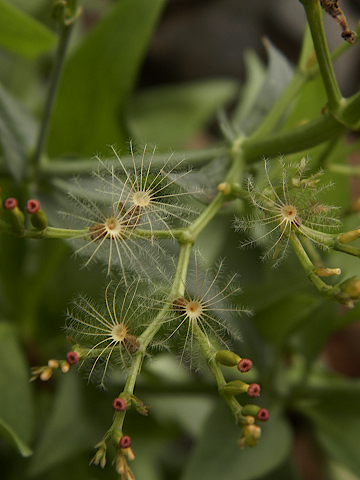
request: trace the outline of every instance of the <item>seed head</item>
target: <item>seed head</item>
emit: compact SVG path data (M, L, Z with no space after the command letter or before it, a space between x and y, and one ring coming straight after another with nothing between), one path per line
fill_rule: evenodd
M265 160L265 174L267 186L264 190L260 190L255 186L252 178L248 178L247 185L250 203L261 211L261 215L246 219L236 219L235 225L238 230L246 230L251 229L257 231L257 238L244 241L241 246L252 246L256 243L265 241L273 236L277 239L267 250L262 259L275 258L274 266L278 265L281 260L285 257L292 233L306 237L316 245L327 249L326 237L329 233L334 232L339 228L340 221L331 216L336 207L327 206L321 203L318 199L319 194L326 188L330 188L330 184L319 186L322 171L305 178L306 160L302 159L299 164L287 165L280 157L279 162L281 173L281 183L278 187L271 183L269 161ZM260 231L265 227L265 233Z
M152 231L156 229L165 229L171 233L174 222L188 223L187 216L195 212L184 203L191 193L180 188L177 183L190 172L185 171L175 174L181 167L181 162L171 166L171 156L160 165L155 160L155 147L148 156L146 144L140 157L135 155L132 143L130 143L131 159L132 165L128 166L120 157L113 146L112 149L118 164L108 164L99 159L99 170L96 174L100 181L104 192L110 199L114 193L119 197L128 210L136 210L138 218L138 227Z
M222 261L214 274L207 268L203 258L200 253L196 250L194 260L195 268L194 275L189 275L186 283L183 287L183 292L172 303L173 316L169 322L169 328L172 328L172 332L168 338L179 335L183 336L184 342L181 352L180 361L188 360L191 367L195 366L198 349L198 342L199 334L205 335L210 345L213 340L222 348L228 348L228 339L240 337L230 323L230 315L250 314L249 310L243 308L232 306L230 302L233 296L240 293L240 288L235 274L225 282L220 279L224 265ZM198 361L196 367L200 367Z
M68 312L67 329L71 335L80 344L84 353L84 359L81 364L87 363L91 365L88 379L93 379L98 371L101 376L100 385L104 387L105 376L111 361L115 361L124 368L128 368L132 361L132 355L136 353L141 346L136 336L141 333L145 324L142 320L146 310L145 305L146 299L142 298L140 304L136 297L139 287L139 281L134 281L127 287L122 283L117 284L114 289L110 281L105 292L105 308L97 305L91 300L82 295L75 300L73 309Z

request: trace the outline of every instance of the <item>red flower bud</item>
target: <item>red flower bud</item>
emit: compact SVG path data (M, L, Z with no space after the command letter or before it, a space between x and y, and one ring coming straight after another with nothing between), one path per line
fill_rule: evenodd
M131 445L131 440L130 436L126 435L123 435L120 439L119 444L122 449L125 449L130 447Z
M253 383L249 385L247 392L247 394L251 397L255 398L259 396L260 394L260 390L261 390L260 386L256 383Z
M3 207L8 210L12 210L18 206L18 203L16 199L11 197L3 201Z
M78 363L79 359L79 357L77 353L73 351L71 351L66 354L67 361L70 365L74 365L74 364Z
M269 414L268 410L264 408L260 408L260 409L257 413L257 419L260 421L267 421L269 418Z
M115 398L112 404L113 409L116 411L125 411L127 406L126 403L126 402L123 398L119 397L117 398Z
M242 373L248 372L251 368L253 364L251 360L246 358L242 358L238 363L237 366L238 370Z
M28 214L33 214L37 213L40 209L40 202L34 199L30 199L26 204L26 210Z

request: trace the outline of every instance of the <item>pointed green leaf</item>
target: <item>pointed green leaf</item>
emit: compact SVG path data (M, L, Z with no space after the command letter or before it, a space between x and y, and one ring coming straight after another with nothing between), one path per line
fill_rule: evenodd
M255 52L251 51L244 52L244 58L246 73L246 80L241 90L241 96L239 104L235 110L233 116L233 123L236 128L244 122L250 114L258 96L266 76L266 69L262 62L258 57Z
M247 100L245 104L239 110L236 114L234 128L238 131L242 131L248 134L252 132L261 122L265 117L292 77L293 75L293 68L285 56L267 39L265 45L269 59L268 68L267 66L265 77L261 84L261 89L259 79L251 88L252 101ZM258 61L256 64L252 59L252 70L248 70L253 74L257 71L261 72L261 68Z
M0 323L0 416L1 422L0 433L17 448L24 457L32 453L25 444L31 440L33 429L33 405L31 391L31 385L29 382L29 371L19 342L14 330L9 324Z
M42 24L33 18L23 12L5 0L0 0L0 46L18 55L31 59L49 50L55 44L57 36Z
M49 154L54 155L65 153L73 153L93 155L107 145L117 143L118 145L128 139L123 124L123 112L124 104L134 87L135 81L151 35L166 0L122 0L114 5L109 11L92 29L69 59L65 66L54 111L49 138Z
M79 380L74 372L70 372L61 378L60 385L55 399L52 412L39 441L29 467L29 475L34 476L44 473L57 465L70 459L92 446L96 442L91 427L87 422L84 414L79 385Z
M30 149L34 145L37 126L36 121L14 97L0 84L0 142L5 162L11 174L16 181L20 181L24 177L26 169L27 155Z
M272 415L267 423L261 424L262 434L256 447L240 450L236 440L240 437L240 428L234 424L234 420L226 405L221 402L214 410L206 421L203 433L196 446L193 455L188 464L182 480L219 480L246 480L257 479L266 473L274 469L284 461L288 454L291 447L291 432L288 424L282 415Z
M32 451L18 436L13 429L0 418L0 434L7 442L15 447L23 457L28 457L32 455Z

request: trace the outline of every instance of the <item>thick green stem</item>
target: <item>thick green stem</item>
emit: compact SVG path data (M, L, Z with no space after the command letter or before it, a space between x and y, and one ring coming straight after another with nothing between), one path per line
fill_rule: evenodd
M317 119L289 130L282 131L267 135L261 138L249 138L239 140L247 163L252 163L262 158L276 156L282 154L287 154L300 152L342 135L347 129L342 125L330 114L326 114Z
M332 64L324 30L322 18L322 11L319 0L300 0L303 4L305 9L309 24L313 41L317 59L321 74L327 94L330 111L335 112L341 103L342 97L335 75Z

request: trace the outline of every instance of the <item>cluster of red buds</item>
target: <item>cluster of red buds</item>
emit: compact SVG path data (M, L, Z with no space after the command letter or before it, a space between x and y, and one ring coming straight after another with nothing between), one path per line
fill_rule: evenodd
M35 381L38 377L42 381L48 381L52 376L55 370L59 370L63 373L67 373L69 370L71 365L75 365L79 360L79 355L74 351L69 351L66 356L66 360L62 360L50 359L46 366L37 366L31 367L31 372L32 376L30 381Z
M269 420L269 415L268 410L252 403L247 405L242 406L237 420L241 423L243 431L239 443L240 448L244 448L246 445L252 447L256 445L261 435L261 426L255 425L255 421L259 421L263 422ZM220 387L221 392L229 396L234 396L245 393L252 398L257 398L260 394L261 389L259 384L255 383L247 383L241 380L232 380ZM227 350L221 350L216 353L215 359L218 363L225 366L230 367L236 366L240 373L244 373L249 372L252 366L252 361L246 358L242 358L234 352Z
M11 216L11 224L14 232L18 235L23 235L25 232L25 216L18 206L18 202L16 198L11 197L4 200L3 205L4 209L10 212ZM43 230L47 228L48 224L48 220L45 212L41 209L39 201L34 199L30 199L26 204L25 208L30 218L30 221L33 227L37 230Z

